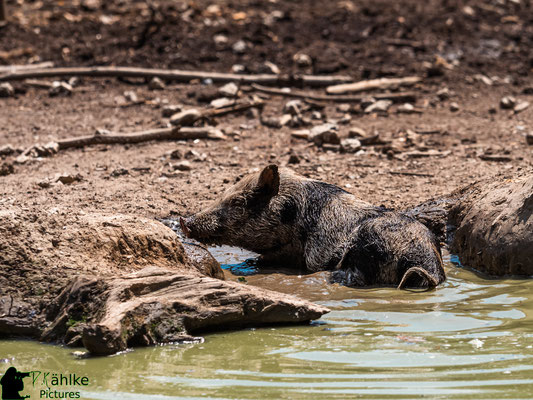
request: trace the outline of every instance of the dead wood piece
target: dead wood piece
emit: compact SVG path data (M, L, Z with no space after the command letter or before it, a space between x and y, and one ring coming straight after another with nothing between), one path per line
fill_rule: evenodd
M359 103L363 101L364 97L359 96L341 95L319 95L300 91L266 87L258 84L252 84L251 87L255 90L264 93L289 97L300 98L310 102L317 101L327 101L345 103ZM391 100L394 102L412 102L416 101L416 93L412 92L402 92L398 93L386 93L373 96L376 100Z
M177 127L156 129L139 132L129 133L103 134L99 133L89 136L84 136L73 138L64 139L57 142L60 150L83 147L98 144L128 144L145 142L155 140L176 140L197 139L202 138L215 140L224 138L224 136L218 129L210 127Z
M213 72L156 69L128 67L102 66L98 67L49 68L27 71L19 71L17 70L0 75L0 81L18 80L32 78L38 78L72 76L109 77L135 77L152 78L157 77L161 79L182 82L189 82L196 79L203 80L209 79L219 83L225 82L258 83L266 85L279 85L300 86L305 85L319 87L342 83L353 82L352 78L348 76L321 76L309 75L293 76L269 74L250 75L244 74L236 74Z
M0 66L0 73L8 73L16 71L29 70L41 69L46 68L51 68L55 65L54 64L53 62L47 61L48 62L44 62L33 64L14 65Z
M420 177L434 177L434 174L420 173L405 171L389 171L390 174L395 175L413 176Z
M329 94L339 94L351 92L359 92L377 89L382 89L380 90L401 86L410 86L421 81L422 77L412 76L411 77L395 78L383 78L371 80L367 80L358 82L334 85L326 88L326 92Z

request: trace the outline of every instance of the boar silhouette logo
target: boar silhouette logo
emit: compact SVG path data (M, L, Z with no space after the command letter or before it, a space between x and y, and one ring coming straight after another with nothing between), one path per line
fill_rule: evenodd
M19 372L16 368L12 366L7 369L7 370L0 380L0 384L2 387L2 400L18 400L25 399L30 397L29 395L23 396L18 393L24 389L23 378L31 376L29 372Z

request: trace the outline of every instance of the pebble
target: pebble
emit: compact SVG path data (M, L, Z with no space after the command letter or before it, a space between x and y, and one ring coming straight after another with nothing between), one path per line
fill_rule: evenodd
M130 174L128 173L130 172L126 169L124 168L118 168L114 170L113 170L111 174L109 174L113 177L116 177L126 175Z
M166 105L168 106L164 106L162 110L162 116L166 118L168 118L182 110L182 107L179 105Z
M127 101L135 103L139 101L137 94L133 91L125 91L123 94L123 95Z
M450 111L455 112L459 111L460 109L459 105L457 105L459 104L455 102L451 102L449 107Z
M439 100L443 101L449 99L451 96L449 89L446 87L441 89L436 93L436 94Z
M297 115L301 115L301 110L303 106L303 104L301 100L290 100L285 104L283 108L283 112L286 114Z
M83 177L79 174L74 175L72 174L62 173L64 174L56 174L55 178L54 179L55 182L61 182L61 183L66 185L71 184L77 181L81 181Z
M52 87L49 91L49 96L67 95L67 96L71 94L73 89L71 85L65 82L61 81L54 81Z
M296 53L293 57L293 61L300 67L308 67L312 65L312 60L310 56L304 53Z
M352 138L348 138L341 141L341 151L348 153L354 153L360 150L361 148L361 143L358 139Z
M176 149L170 152L170 158L173 159L179 159L183 158L183 155L181 150L180 149Z
M7 83L4 83L0 84L0 97L9 97L14 96L15 92L15 91L12 85L11 84L6 82Z
M349 138L366 137L367 135L366 131L364 129L357 127L352 127L349 129L348 136Z
M226 97L236 97L238 92L238 87L235 83L231 82L224 85L218 89L218 93L223 96Z
M12 164L10 163L5 162L0 165L0 176L6 176L10 174L14 173L14 168Z
M320 146L324 144L333 144L337 145L340 144L340 139L337 132L337 126L333 124L324 124L313 127L310 132L310 140L316 144Z
M511 109L515 106L517 101L515 100L517 99L512 96L504 96L500 101L500 107L503 109Z
M185 171L190 171L192 168L191 163L188 161L182 161L172 166L174 170Z
M386 113L390 107L393 103L392 101L388 100L381 100L377 101L365 108L364 112L366 113L370 113L377 112Z
M519 101L514 107L514 112L517 113L521 112L525 110L529 107L530 103L527 101Z
M173 115L170 119L170 123L173 125L190 126L201 117L201 112L196 109L189 109L177 113Z
M211 101L210 104L210 106L216 109L225 107L231 105L235 103L235 101L236 100L224 97L223 98L219 98Z
M231 71L236 74L243 73L246 71L246 67L240 64L235 64L231 67Z
M0 147L0 156L6 156L15 153L15 149L10 145L9 144Z
M166 88L166 84L159 78L157 77L155 77L151 79L148 86L150 90L163 90Z
M533 146L533 132L529 132L531 133L526 134L526 143L529 145Z
M415 108L412 104L408 103L406 103L401 105L400 105L397 110L398 113L411 114L417 113L421 113L422 111Z
M299 164L301 162L300 157L295 154L291 154L289 157L288 164Z
M280 117L279 122L280 126L284 126L289 124L289 121L290 123L292 119L292 115L290 114L284 114Z
M232 45L232 49L235 54L244 54L246 50L247 46L245 41L241 40L239 40Z
M224 35L220 34L216 34L218 35L213 36L213 40L216 45L219 46L223 46L227 44L228 42L228 37Z

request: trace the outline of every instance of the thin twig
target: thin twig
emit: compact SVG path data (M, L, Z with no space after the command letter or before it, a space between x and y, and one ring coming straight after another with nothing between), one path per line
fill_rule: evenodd
M327 76L305 75L298 76L288 75L261 74L257 75L236 74L213 72L156 69L128 67L98 66L100 67L47 68L41 70L23 71L13 71L0 76L0 81L18 80L22 79L35 78L77 76L104 77L138 77L149 78L158 77L162 79L183 82L189 82L196 79L203 80L209 79L215 82L236 82L241 81L248 84L257 83L268 85L289 86L301 86L306 85L319 87L328 86L333 84L346 83L354 80L348 76Z
M288 97L300 98L305 100L316 101L328 101L344 103L351 103L349 102L359 103L365 98L361 96L343 95L319 95L292 90L285 90L277 88L271 88L259 85L260 84L252 84L251 86L254 90L268 94L277 95ZM412 92L401 92L399 93L392 93L378 94L371 96L377 100L391 100L394 102L412 102L416 101L416 93Z

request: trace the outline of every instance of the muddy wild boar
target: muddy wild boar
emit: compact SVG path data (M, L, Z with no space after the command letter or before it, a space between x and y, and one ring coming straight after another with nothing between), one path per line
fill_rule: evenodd
M277 165L269 165L261 171L248 175L226 191L223 197L206 209L188 218L179 220L184 234L206 244L238 246L259 253L261 263L304 269L308 271L332 270L332 280L349 286L360 287L367 286L434 287L445 280L439 246L434 236L424 225L412 218L397 212L364 202L337 186L300 176L287 169L278 170Z

